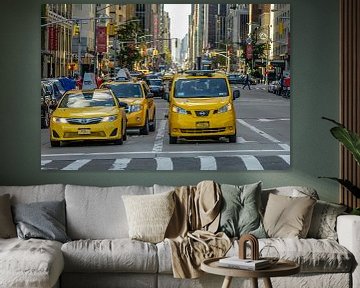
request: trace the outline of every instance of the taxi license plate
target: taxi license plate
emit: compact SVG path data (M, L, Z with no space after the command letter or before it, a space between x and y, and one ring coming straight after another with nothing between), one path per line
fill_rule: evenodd
M209 122L207 121L204 121L200 122L196 122L196 128L209 128Z
M83 129L78 129L78 134L81 135L90 135L91 134L91 130L87 128L81 128Z

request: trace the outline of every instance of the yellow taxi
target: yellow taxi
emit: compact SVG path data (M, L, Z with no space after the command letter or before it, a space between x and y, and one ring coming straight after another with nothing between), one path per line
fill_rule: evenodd
M126 138L126 117L125 108L126 104L120 103L110 89L95 89L93 90L71 90L65 93L61 100L52 114L50 124L50 142L52 147L59 147L62 142L90 140L104 140L113 142L116 144L121 145Z
M178 138L214 138L227 137L230 143L236 143L236 118L233 100L240 96L240 92L237 90L233 92L225 75L211 70L189 70L182 74L177 74L174 79L170 92L169 103L168 125L169 129L169 143L173 144L177 143Z
M155 103L153 97L153 93L151 93L149 88L145 81L115 81L111 82L103 83L101 87L109 88L119 100L128 104L127 113L127 128L134 128L139 129L140 135L147 135L151 132L155 131L156 127L156 108Z

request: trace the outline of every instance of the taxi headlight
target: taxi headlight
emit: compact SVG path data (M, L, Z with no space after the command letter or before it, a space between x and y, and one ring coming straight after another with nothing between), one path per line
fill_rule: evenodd
M57 117L52 117L52 121L55 123L68 123L67 118Z
M218 109L218 113L224 113L232 110L232 107L230 103L227 104Z
M172 108L172 111L179 114L187 114L187 110L184 109L180 107L174 105Z
M117 116L115 115L111 115L113 116L107 116L102 118L101 122L112 122L116 120L117 118Z
M129 105L128 108L128 112L130 113L134 112L138 112L138 111L142 110L142 105L136 104L138 105Z

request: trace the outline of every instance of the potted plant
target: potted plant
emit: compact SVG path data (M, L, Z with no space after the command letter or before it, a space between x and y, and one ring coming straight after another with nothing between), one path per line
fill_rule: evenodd
M335 139L341 142L345 147L347 149L351 152L354 158L358 165L360 165L360 136L354 132L349 130L342 124L332 119L325 117L321 117L337 125L329 130ZM338 182L353 194L356 198L360 198L360 187L353 184L350 180L346 179L342 179L334 177L318 177L321 178L327 178ZM360 215L360 207L358 207L353 209L352 214Z

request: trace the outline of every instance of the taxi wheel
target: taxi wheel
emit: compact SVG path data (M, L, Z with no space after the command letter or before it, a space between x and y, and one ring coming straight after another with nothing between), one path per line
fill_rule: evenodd
M150 125L149 126L149 130L150 132L154 132L156 129L156 116L155 111Z
M140 135L148 135L149 133L149 121L148 116L146 116L145 125L141 128L140 129Z
M232 135L228 136L229 142L230 143L236 143L237 138L235 133L234 135Z
M60 147L60 141L50 141L51 147Z
M176 144L177 142L177 137L172 137L174 136L169 135L169 144Z
M120 137L120 138L114 141L114 144L117 145L122 145L123 143L123 136Z
M126 141L127 139L127 132L126 128L127 124L125 121L124 127L123 125L124 129L122 137L123 141Z

